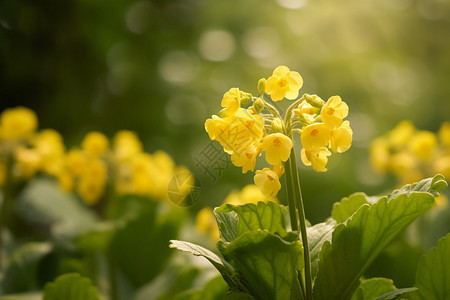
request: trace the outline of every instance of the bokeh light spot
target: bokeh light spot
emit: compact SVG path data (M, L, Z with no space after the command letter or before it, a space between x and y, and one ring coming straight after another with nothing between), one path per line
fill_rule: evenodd
M126 24L128 29L132 32L136 34L141 34L148 28L151 12L151 4L146 1L140 1L133 4L129 9L126 14Z
M307 4L307 0L277 0L278 4L283 7L289 9L299 9L303 7Z
M195 78L198 72L198 61L196 57L191 54L181 51L174 51L167 53L160 59L159 66L159 72L162 78L167 81L174 84L183 84L189 82Z
M235 51L235 40L233 36L230 32L223 30L211 30L202 34L199 40L198 45L201 56L206 59L212 61L224 61L231 57Z
M280 43L280 36L274 28L270 27L258 27L248 30L244 35L242 41L243 47L246 52L251 56L255 58L265 58L270 56L274 54L279 49Z

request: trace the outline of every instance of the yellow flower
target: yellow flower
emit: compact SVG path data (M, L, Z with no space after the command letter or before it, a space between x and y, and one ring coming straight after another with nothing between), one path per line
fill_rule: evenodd
M227 92L225 93L221 102L221 106L225 108L224 114L228 115L233 115L240 108L241 102L241 93L238 88L232 88Z
M27 108L23 107L17 107L15 108L11 108L4 110L0 116L0 138L9 139L18 139L25 138L35 131L38 125L38 121L35 113L31 110Z
M341 97L337 96L333 96L328 100L322 108L321 113L322 120L325 124L331 128L339 127L342 123L344 118L348 115L348 107L346 103L342 101Z
M87 160L84 154L81 150L77 149L71 149L66 155L66 166L69 171L73 174L77 176L81 175L84 170L85 169L87 164Z
M62 171L64 163L64 157L65 147L62 136L56 131L51 129L47 129L40 132L33 138L31 142L35 150L40 154L41 158L41 170L46 173L51 175L56 176Z
M14 158L17 164L15 170L17 176L22 177L28 177L34 176L39 169L41 165L41 157L39 153L35 150L22 147L19 147L14 150Z
M324 147L328 145L331 137L331 131L325 124L321 123L314 123L316 124L309 125L304 127L301 134L301 139L303 147L308 150L313 149L318 149Z
M289 67L283 66L278 66L273 72L272 76L267 79L265 87L265 92L270 95L273 101L277 101L281 100L286 97L288 99L295 99L298 95L299 90L303 84L303 80L299 73L290 71Z
M308 149L303 148L301 151L301 159L305 166L312 166L315 171L318 172L326 172L327 170L326 165L328 161L328 160L327 156L331 156L331 152L325 147L320 147L322 148Z
M208 234L213 242L217 242L220 238L220 234L218 228L213 212L210 208L206 207L202 209L197 213L197 214L195 222L195 227L198 232L202 234Z
M57 178L59 185L62 190L66 192L69 192L73 189L74 185L74 179L70 172L66 171L63 171L59 173L56 178Z
M277 199L273 197L264 195L259 187L253 184L250 184L245 186L242 190L233 190L225 199L224 203L228 204L237 205L243 205L247 203L253 203L255 204L261 201L265 202L272 201L277 202Z
M89 154L96 157L100 156L104 154L108 148L109 144L109 142L105 135L99 132L94 131L89 133L85 136L85 137L82 142L82 149L88 153Z
M96 180L92 180L92 178L85 177L81 177L77 187L77 191L80 196L84 202L88 205L94 205L99 202L100 199L104 192L104 183L100 182Z
M314 123L316 117L318 112L319 112L319 108L313 106L309 103L305 101L304 101L299 104L298 108L293 110L294 113L299 116L300 120L308 124L310 124Z
M427 131L420 131L414 135L410 140L408 144L409 149L419 158L426 161L431 159L435 151L437 144L437 139L435 135L431 132Z
M405 121L400 122L395 128L390 131L388 136L390 144L394 147L400 147L405 145L409 140L414 133L415 129L414 125L409 121L407 120L403 120Z
M278 175L272 170L268 168L264 168L263 170L257 170L254 179L255 184L260 188L263 194L267 196L271 196L275 197L280 189L281 189L281 186Z
M119 162L128 161L135 155L142 152L142 144L137 136L134 132L126 130L122 130L117 133L116 134L113 141L114 145L114 154L116 158Z
M251 144L260 140L264 134L264 126L263 119L258 115L253 115L246 109L239 108L235 115L225 117L223 119L217 116L213 116L205 122L205 128L212 140L217 140L224 148L225 152L230 154L239 149L244 149Z
M262 150L258 150L258 147L254 144L252 144L248 146L248 147L234 151L231 156L231 160L234 165L238 167L242 167L242 173L246 173L248 170L253 171L255 167L257 157L261 151Z
M344 121L341 126L331 131L331 133L330 146L333 151L337 153L341 153L344 152L350 148L352 141L352 136L353 132L351 128L350 129L349 121Z
M389 164L390 156L389 148L389 144L387 139L383 137L379 137L372 141L369 151L370 155L370 163L373 169L379 173L383 173L387 172Z
M445 155L438 157L433 163L433 167L435 175L437 173L444 175L446 178L450 178L450 154L449 155Z
M403 151L395 154L391 156L390 163L390 167L392 170L397 176L402 178L407 176L409 172L410 173L417 168L417 160L415 156L411 153L407 151Z
M450 146L450 122L444 122L441 126L439 130L438 135L442 145L448 147Z
M274 165L287 161L290 155L292 147L293 147L293 143L291 139L285 135L281 133L273 133L268 135L263 138L262 148L265 152L265 156L266 160L269 164Z

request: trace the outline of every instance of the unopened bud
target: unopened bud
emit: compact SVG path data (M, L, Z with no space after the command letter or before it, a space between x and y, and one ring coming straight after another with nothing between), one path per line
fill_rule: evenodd
M242 105L247 105L249 103L253 96L249 93L248 93L241 91L240 92L240 101Z
M261 78L258 82L258 90L260 93L261 96L265 91L266 78L265 80L265 78Z
M325 103L326 102L319 97L320 96L314 95L310 95L306 94L303 96L306 101L310 104L315 107L321 108Z
M283 132L283 125L281 120L277 118L273 120L271 125L273 132Z
M262 99L261 98L257 98L254 102L253 106L258 114L259 113L264 109L264 103Z

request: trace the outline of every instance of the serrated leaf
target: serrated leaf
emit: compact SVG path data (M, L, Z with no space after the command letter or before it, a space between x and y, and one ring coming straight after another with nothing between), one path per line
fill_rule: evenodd
M332 211L332 217L336 222L341 223L345 222L348 218L354 214L362 205L370 203L367 200L368 196L363 193L356 193L344 198L339 202L334 203Z
M392 280L384 278L371 278L361 282L360 286L356 290L350 300L373 300L374 298L396 290Z
M425 300L438 299L450 299L450 232L447 236L439 240L437 248L431 249L420 261L417 269L416 278L416 282L415 286L419 289L410 297L413 299L421 299Z
M43 300L62 300L60 299L69 300L100 300L97 290L92 284L90 279L83 277L77 273L72 273L66 274L60 276L53 282L46 284L43 294Z
M409 195L410 193L417 192L426 192L430 193L435 197L439 196L439 194L444 188L448 186L443 175L438 174L431 178L424 179L419 182L414 183L406 185L401 188L394 191L388 195L388 199L392 199L396 197L401 194L405 194Z
M50 253L53 249L51 244L44 242L30 242L19 247L14 251L1 281L1 287L0 292L7 294L8 293L14 293L38 288L37 277L37 271L39 264L43 257Z
M282 236L286 236L286 227L285 220L286 208L271 201L267 202L268 203L260 202L256 204L250 203L240 206L236 206L229 204L225 204L219 207L214 210L221 234L222 239L229 242L246 232L256 230L266 230L272 233L276 233Z
M302 260L302 247L297 235L295 240L286 240L277 235L265 230L257 230L245 232L225 247L223 254L227 260L233 265L238 272L250 294L257 299L289 299L291 295L291 290L296 281L298 265L298 260ZM292 239L294 235L290 235L288 239Z
M332 235L333 230L336 225L336 223L333 219L329 219L329 222L319 223L311 227L307 227L307 234L309 243L311 264L311 268L312 278L315 278L319 269L319 257L323 244L327 241L331 241Z
M404 228L434 205L434 196L426 191L421 192L406 190L404 193L397 193L389 198L384 197L372 205L365 204L344 224L339 224L333 232L332 243L324 243L319 263L319 272L315 281L314 293L315 299L349 299L359 284L359 279L370 264L386 245ZM429 185L429 189L433 189L434 185Z

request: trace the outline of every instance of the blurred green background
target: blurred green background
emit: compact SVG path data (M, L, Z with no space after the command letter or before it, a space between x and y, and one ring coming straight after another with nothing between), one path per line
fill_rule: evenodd
M443 121L449 120L450 104L450 2L443 0L348 0L336 1L314 0L241 1L161 0L156 1L54 0L2 0L0 4L0 110L20 105L34 109L38 114L41 128L53 128L62 133L68 146L77 145L89 130L99 130L110 137L119 130L128 129L137 132L149 153L161 149L169 153L177 163L186 165L194 172L202 188L201 202L192 209L220 204L230 191L252 182L252 174L240 175L240 168L231 166L213 182L194 161L209 140L203 126L205 119L219 111L221 96L233 86L255 94L258 78L269 77L276 66L285 65L303 75L304 85L300 93L318 94L325 100L334 95L340 95L350 106L349 120L354 131L354 144L348 152L330 157L328 173L316 174L311 168L301 167L301 178L308 218L315 224L330 214L332 203L351 193L362 190L369 194L377 194L395 186L393 178L377 176L369 169L368 146L374 137L384 134L403 119L409 119L420 129L436 131Z

